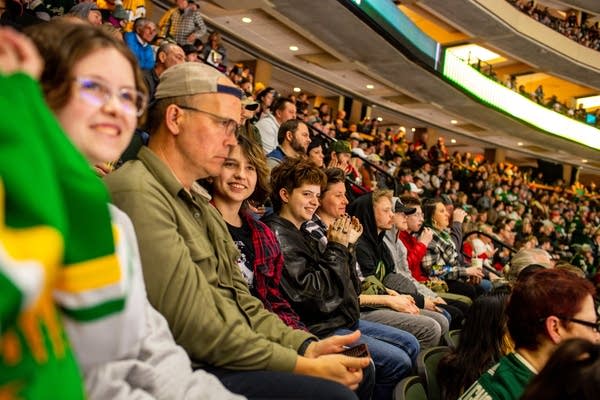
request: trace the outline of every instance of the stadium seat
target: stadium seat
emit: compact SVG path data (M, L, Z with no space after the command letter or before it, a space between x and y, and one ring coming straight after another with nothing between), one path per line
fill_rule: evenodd
M437 378L437 369L440 359L451 351L450 347L444 346L440 346L424 350L419 355L417 361L417 367L419 375L425 383L428 400L440 400L441 395Z
M428 400L427 394L421 380L420 376L411 376L406 378L399 382L395 389L394 394L394 400Z

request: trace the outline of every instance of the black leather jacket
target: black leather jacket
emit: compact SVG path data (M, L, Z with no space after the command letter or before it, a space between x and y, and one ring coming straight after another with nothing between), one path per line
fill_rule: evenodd
M358 296L360 292L360 284L354 266L354 259L346 247L337 243L329 242L323 254L319 252L318 243L307 234L299 230L290 222L276 215L270 215L263 220L275 233L280 244L284 260L284 267L282 272L281 289L293 308L299 315L301 319L309 328L311 332L320 337L327 336L337 329L342 327L352 329L360 317L360 312Z

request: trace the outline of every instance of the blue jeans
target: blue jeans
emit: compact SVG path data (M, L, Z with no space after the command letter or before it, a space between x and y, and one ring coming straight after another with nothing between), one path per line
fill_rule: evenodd
M376 368L375 388L373 394L373 400L390 400L395 386L400 380L411 373L420 349L417 339L412 335L402 330L385 325L364 320L360 320L351 329L343 328L338 329L332 334L341 335L350 333L357 329L361 331L360 343L366 343Z

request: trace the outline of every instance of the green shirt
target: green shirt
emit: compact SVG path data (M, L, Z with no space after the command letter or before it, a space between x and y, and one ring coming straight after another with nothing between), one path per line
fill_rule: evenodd
M240 370L264 370L291 371L296 364L297 350L306 339L313 337L310 333L289 328L274 314L267 311L259 300L251 295L236 262L239 254L221 216L209 202L209 196L198 188L190 193L186 191L164 163L148 147L143 147L138 154L138 160L129 161L116 171L106 177L115 205L128 214L134 225L138 239L149 300L156 309L166 317L176 341L187 351L196 366L208 365Z
M533 368L527 363L525 359L516 353L512 353L499 360L501 361L485 373L458 399L461 400L518 400L523 393L526 387L535 374Z

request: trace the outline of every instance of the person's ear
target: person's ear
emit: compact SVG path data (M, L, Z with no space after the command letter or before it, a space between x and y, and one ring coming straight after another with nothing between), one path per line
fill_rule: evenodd
M546 332L548 336L555 345L559 344L562 340L562 333L564 329L561 324L561 320L555 316L548 316L544 322Z
M292 142L294 137L294 133L293 132L288 130L286 133L286 137L287 141Z
M165 125L170 132L174 135L178 135L181 131L180 125L181 119L183 115L182 111L176 105L172 104L167 107L165 111L164 120Z
M289 194L287 190L288 189L282 188L279 190L279 194L280 198L284 204L287 204L289 201Z
M164 64L166 62L167 54L164 52L162 52L158 54L158 61L162 64Z

